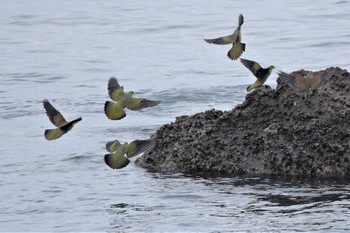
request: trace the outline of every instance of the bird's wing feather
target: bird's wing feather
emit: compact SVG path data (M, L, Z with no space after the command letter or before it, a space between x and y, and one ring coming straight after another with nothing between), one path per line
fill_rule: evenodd
M282 71L281 70L278 74L281 81L281 82L286 84L293 89L299 89L296 84L296 79L294 75L286 73Z
M49 119L55 126L59 127L67 123L67 122L61 113L52 106L48 100L44 100L43 103L43 105L46 111L46 113Z
M125 106L130 110L137 111L143 109L143 108L152 107L157 105L161 102L159 101L155 101L142 98L131 98L131 99L127 105Z
M247 68L256 76L257 72L261 69L263 68L257 63L257 62L245 59L243 59L241 58L240 60L243 65Z
M305 91L308 89L307 85L308 87L307 83L308 79L307 81L302 75L299 74L297 74L294 76L294 80L295 86L296 88L301 90Z
M124 93L123 88L123 86L120 86L116 78L115 77L111 77L108 82L108 93L110 98L115 101L119 101Z
M326 73L319 74L320 76L320 84L319 82L318 86L324 85L327 81L329 81L333 75L333 73L328 73L330 72Z
M234 41L233 35L232 34L227 36L211 39L204 39L207 43L219 45L225 45L233 43Z
M321 84L322 86L322 80L323 82L321 74L313 74L313 75L310 79L310 87L311 89L315 89L319 87Z
M132 142L128 145L127 156L130 158L144 152L149 151L152 149L155 143L155 141L151 139L147 139L149 140L136 140Z
M240 14L238 18L238 26L241 27L244 22L244 18L242 14Z
M113 140L115 141L110 141L106 143L106 149L108 152L112 152L116 151L121 144L120 143L118 140Z

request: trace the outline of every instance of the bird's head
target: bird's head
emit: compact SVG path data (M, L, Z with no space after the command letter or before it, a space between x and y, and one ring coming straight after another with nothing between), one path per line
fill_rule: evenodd
M123 144L122 148L124 153L127 153L128 149L128 143L126 142L124 143Z
M307 75L305 76L308 78L312 78L314 74L314 72L312 71L308 71Z
M130 97L135 94L134 93L133 91L130 91L125 94L129 97Z
M271 70L272 70L276 67L274 65L270 65L269 68Z

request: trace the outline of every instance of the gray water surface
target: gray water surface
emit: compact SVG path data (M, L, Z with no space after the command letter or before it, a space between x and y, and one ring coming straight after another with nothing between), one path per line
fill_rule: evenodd
M347 232L350 228L350 179L336 179L249 177L206 177L151 173L130 163L124 170L112 170L104 164L105 142L116 139L124 142L149 138L161 125L175 121L175 116L188 115L214 108L228 111L244 100L247 86L256 80L238 60L234 62L225 57L230 46L209 45L202 39L228 35L235 29L239 12L245 16L241 38L247 45L243 58L258 61L263 67L273 64L277 67L266 83L275 87L278 69L287 72L302 69L315 71L333 66L350 69L350 1L275 1L269 0L227 1L109 1L51 1L28 1L1 1L0 16L0 130L0 231L38 231L173 232L289 231ZM126 90L133 90L136 96L163 101L159 106L138 112L127 111L127 117L119 121L110 121L104 116L103 105L108 98L107 83L110 76L116 76ZM83 119L71 131L56 141L46 141L43 135L44 130L53 127L45 114L42 104L42 99L48 99L69 121L81 115Z

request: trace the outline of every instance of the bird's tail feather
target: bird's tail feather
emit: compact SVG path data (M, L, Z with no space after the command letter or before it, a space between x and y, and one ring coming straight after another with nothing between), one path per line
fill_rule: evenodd
M237 43L234 43L232 48L228 51L227 56L232 60L237 60L245 50L245 43L235 42Z
M248 85L247 90L248 92L262 85L260 82L257 81L255 82L249 86Z
M113 154L107 154L104 156L104 160L105 162L110 168L115 169L120 169L126 167L130 162L130 161L125 155Z
M112 102L110 101L106 101L105 104L104 109L106 117L112 120L119 120L125 117L126 115L124 110L122 106L121 106L117 103Z
M62 136L62 135L66 133L59 128L55 128L57 129L49 129L45 130L44 134L46 139L50 141L53 140L57 139Z

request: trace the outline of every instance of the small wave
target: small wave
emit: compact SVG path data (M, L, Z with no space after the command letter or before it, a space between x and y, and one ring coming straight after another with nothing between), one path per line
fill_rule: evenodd
M149 212L154 210L154 208L143 205L137 204L119 203L115 204L111 204L109 209L105 210L110 214L113 215L117 214L126 213L129 211L134 212L132 211L141 212Z
M160 196L160 198L165 199L184 199L188 200L193 199L202 199L205 197L201 195L187 194L177 194L175 195L168 195Z
M89 154L87 153L83 155L69 155L72 157L64 158L63 157L62 161L70 161L79 162L88 160L89 162L93 162L92 160L93 158L96 159L96 154Z

